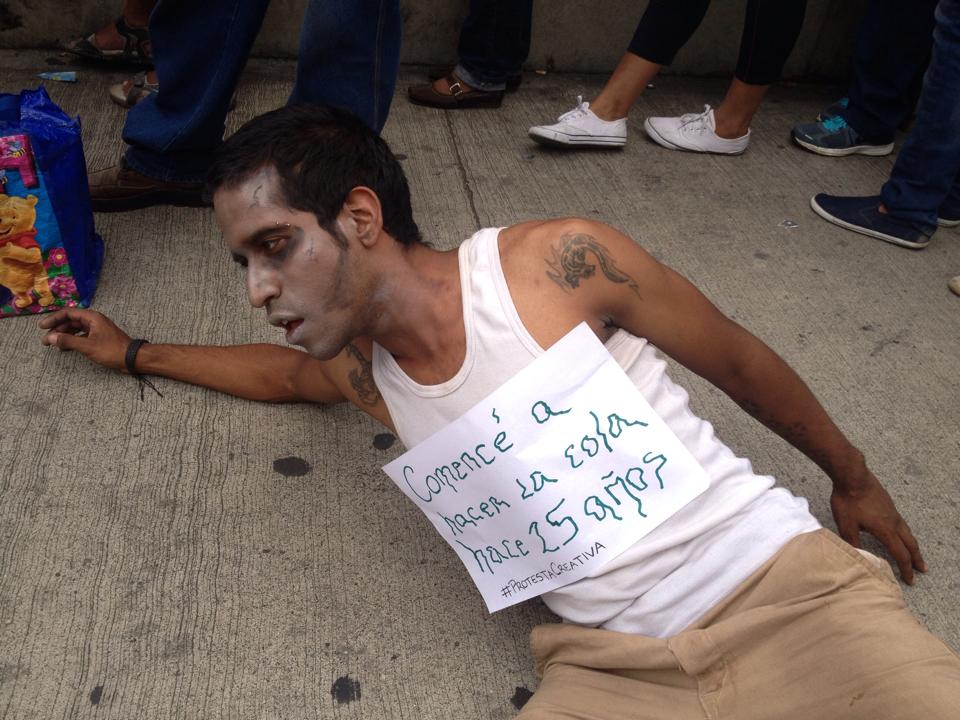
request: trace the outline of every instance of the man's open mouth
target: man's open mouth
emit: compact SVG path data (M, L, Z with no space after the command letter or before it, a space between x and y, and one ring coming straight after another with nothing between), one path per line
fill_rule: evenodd
M281 320L277 323L279 327L284 329L288 343L294 344L296 332L303 322L303 319L299 318L297 319L285 320Z

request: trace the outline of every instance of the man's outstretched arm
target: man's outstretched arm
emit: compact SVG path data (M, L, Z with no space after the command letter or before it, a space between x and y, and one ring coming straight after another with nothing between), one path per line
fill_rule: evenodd
M906 583L913 583L913 570L927 571L917 542L884 488L866 465L863 455L840 431L800 377L764 343L722 313L689 282L651 257L630 239L610 227L590 221L578 221L550 245L546 260L548 276L572 297L576 293L602 322L623 328L650 341L668 355L720 388L744 409L816 462L833 481L831 505L840 535L854 546L859 546L859 531L869 531L889 549Z
M347 399L326 374L324 364L297 350L269 344L257 344L221 347L217 346L144 344L136 355L135 368L139 373L167 377L251 400L271 402L302 402L335 403ZM79 309L65 309L46 316L39 321L39 327L47 331L42 340L43 344L81 353L97 364L126 373L124 360L131 338L105 316L95 311Z

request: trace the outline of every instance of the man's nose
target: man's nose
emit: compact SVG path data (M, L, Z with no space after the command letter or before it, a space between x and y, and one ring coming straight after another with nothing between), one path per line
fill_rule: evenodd
M279 296L279 286L272 273L250 266L248 270L246 279L248 296L252 306L256 308L264 307L269 301Z

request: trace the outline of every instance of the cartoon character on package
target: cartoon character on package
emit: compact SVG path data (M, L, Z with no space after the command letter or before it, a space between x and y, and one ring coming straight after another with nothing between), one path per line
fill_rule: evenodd
M41 245L42 238L38 239L38 203L47 199L36 171L28 136L22 134L0 137L0 228L0 306L10 298L16 311L37 311L54 304L57 299L50 287L50 259L66 261L65 253L61 247L51 248L45 252ZM14 194L12 187L16 178L20 181L15 184L23 194ZM63 280L72 283L72 276ZM33 188L38 194L28 193Z

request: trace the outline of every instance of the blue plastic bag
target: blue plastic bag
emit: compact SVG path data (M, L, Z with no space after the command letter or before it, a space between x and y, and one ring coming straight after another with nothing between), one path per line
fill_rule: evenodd
M34 91L26 90L17 95L0 93L0 317L37 313L67 307L87 307L93 297L104 254L103 241L94 229L80 130L79 119L71 119L53 102L42 87Z

